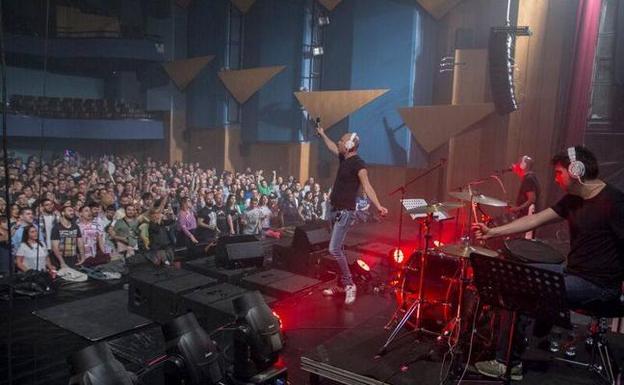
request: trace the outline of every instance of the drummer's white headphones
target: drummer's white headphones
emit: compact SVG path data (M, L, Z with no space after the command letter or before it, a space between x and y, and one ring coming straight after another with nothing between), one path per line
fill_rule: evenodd
M577 160L576 155L576 151L574 146L567 148L568 157L570 162L568 166L568 173L574 178L580 180L585 174L586 168L583 162Z
M355 140L357 139L359 140L358 136L356 132L353 132L349 138L345 143L345 148L349 151L351 151L354 147L355 149L356 144Z

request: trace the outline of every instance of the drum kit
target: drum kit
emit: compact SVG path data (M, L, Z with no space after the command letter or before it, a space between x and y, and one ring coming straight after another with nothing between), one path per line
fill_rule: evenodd
M423 205L407 209L407 213L419 217L424 235L423 247L411 255L399 273L399 284L396 291L397 309L385 329L394 327L386 342L378 352L378 356L385 354L389 346L403 328L407 327L419 333L435 336L439 339L448 339L449 346L456 344L459 340L461 334L469 330L468 320L475 314L478 295L472 281L472 269L470 265L470 254L476 253L494 258L500 257L499 252L475 243L470 235L470 228L461 238L461 243L432 247L431 225L437 218L448 218L448 211L461 209L469 202L471 207L468 213L468 223L472 223L477 214L480 205L495 207L508 207L505 201L474 192L469 187L468 191L449 192L450 196L460 200ZM523 244L515 247L527 249L528 245Z

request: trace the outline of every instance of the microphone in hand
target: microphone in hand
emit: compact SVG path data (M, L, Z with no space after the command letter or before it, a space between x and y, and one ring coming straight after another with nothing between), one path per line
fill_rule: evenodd
M322 118L318 117L314 120L314 126L316 130L316 135L320 137L322 129L320 123L321 123L321 119Z

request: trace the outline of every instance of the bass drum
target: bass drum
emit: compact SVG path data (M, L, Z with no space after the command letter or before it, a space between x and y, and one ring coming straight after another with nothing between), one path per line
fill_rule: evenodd
M424 302L421 308L422 318L422 326L429 330L438 332L446 326L448 322L456 316L459 293L459 288L461 269L459 258L431 249L426 256L426 262L423 286L423 296ZM404 270L400 288L397 292L397 301L402 311L406 311L418 298L422 253L418 251L411 255ZM413 327L416 314L416 310L407 324Z

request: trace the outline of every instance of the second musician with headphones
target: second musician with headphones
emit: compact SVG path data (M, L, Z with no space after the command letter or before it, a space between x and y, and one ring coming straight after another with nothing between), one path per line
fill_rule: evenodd
M381 205L374 190L369 181L365 162L358 156L359 138L355 132L344 134L336 144L325 134L324 129L317 124L316 129L319 135L323 140L328 149L339 158L340 163L330 197L330 201L332 208L329 219L332 226L331 238L329 246L329 252L336 260L340 269L341 277L337 287L323 289L323 295L334 295L345 292L345 303L350 304L354 302L356 297L356 287L353 281L343 246L348 231L356 219L355 208L358 191L361 186L373 204L379 211L381 216L385 216L388 210Z

